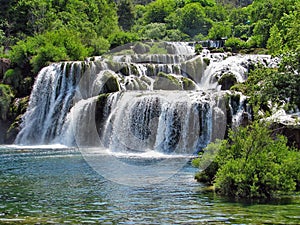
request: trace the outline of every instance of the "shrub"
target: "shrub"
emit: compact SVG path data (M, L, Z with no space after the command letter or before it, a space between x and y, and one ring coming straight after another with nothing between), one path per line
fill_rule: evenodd
M3 79L3 83L6 84L10 85L15 89L17 89L20 83L22 78L21 74L21 70L17 68L15 69L8 69L5 73Z
M110 46L110 44L108 40L102 37L98 37L91 40L91 46L93 49L93 53L91 54L96 55L101 55L105 53L109 50Z
M123 45L129 43L134 42L139 40L139 37L134 33L126 32L120 31L122 32L113 33L115 34L110 35L108 39L111 45L111 48L115 48L115 47Z
M195 47L195 52L197 55L201 54L201 53L203 49L203 48L202 44L196 44Z
M218 145L211 144L217 149L217 155L212 164L199 174L197 175L199 180L205 179L210 182L214 182L216 191L221 195L237 198L264 199L268 199L276 197L282 194L287 194L299 189L300 179L299 180L300 168L300 152L293 148L287 146L287 140L284 136L272 134L271 130L269 130L268 125L262 122L255 122L247 127L241 127L235 131L230 131L228 140L224 140ZM208 148L212 148L209 144Z
M242 40L238 38L232 37L230 38L227 40L226 39L225 46L227 48L231 48L233 52L239 51L241 49L246 47L246 43Z
M65 29L58 29L60 30L50 31L43 34L32 37L27 38L26 41L21 41L17 43L17 45L13 46L10 55L10 60L20 68L26 68L31 67L34 73L36 73L43 67L52 62L68 60L82 60L86 57L91 53L91 49L86 47L85 45L81 43L80 34L74 31Z

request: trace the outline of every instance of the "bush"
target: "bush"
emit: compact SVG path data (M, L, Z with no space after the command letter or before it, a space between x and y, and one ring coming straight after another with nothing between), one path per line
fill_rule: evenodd
M203 48L202 44L196 44L195 47L195 53L198 55L200 55L203 49Z
M5 73L3 79L3 83L6 84L10 85L16 90L18 87L20 83L22 78L21 74L21 70L17 68L15 69L8 69Z
M218 40L229 37L231 34L231 29L232 25L231 23L221 22L216 22L214 23L213 23L212 27L209 31L208 36L209 39Z
M217 150L217 155L212 164L198 175L198 180L205 179L210 182L214 182L216 192L222 195L235 198L266 199L275 198L282 194L288 194L299 189L300 179L300 152L293 148L287 147L287 139L283 136L279 135L275 135L268 129L268 125L262 122L255 122L247 127L241 127L235 131L230 131L228 140L224 140L218 145L212 144ZM208 148L212 148L209 144Z
M49 64L49 62L53 62L69 60L82 60L86 57L91 53L91 49L86 47L85 45L81 43L80 34L77 32L65 29L58 29L60 30L50 31L43 34L32 37L27 38L26 41L21 41L16 44L12 49L10 53L10 60L20 68L26 68L31 67L33 73L37 73L41 68Z
M91 46L93 49L93 53L91 53L95 56L96 55L101 55L105 53L109 50L110 46L110 44L108 40L102 37L98 37L96 38L91 40Z
M115 48L115 47L123 45L129 43L134 42L139 40L139 39L138 35L134 33L126 32L120 31L122 32L113 33L115 34L110 35L108 39L111 45L111 48Z
M238 38L232 37L227 40L226 39L225 46L227 48L231 48L233 52L236 52L246 47L246 43L242 40Z

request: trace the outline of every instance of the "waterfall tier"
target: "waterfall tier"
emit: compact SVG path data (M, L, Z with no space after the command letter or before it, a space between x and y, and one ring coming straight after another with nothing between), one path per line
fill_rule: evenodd
M17 136L16 143L24 145L58 143L69 145L88 146L95 147L100 146L121 152L154 150L165 153L184 153L191 154L205 147L210 141L224 137L228 125L238 125L246 114L249 118L245 99L241 94L228 91L220 91L220 81L223 74L232 73L238 82L243 82L247 77L247 72L254 64L261 63L268 66L272 66L272 59L268 56L230 56L226 54L212 54L204 51L202 55L194 55L192 47L188 44L166 42L166 54L148 54L140 50L139 54L123 55L119 52L109 55L92 58L83 62L69 62L55 63L41 70L36 80L30 99L29 106L23 118L21 130Z

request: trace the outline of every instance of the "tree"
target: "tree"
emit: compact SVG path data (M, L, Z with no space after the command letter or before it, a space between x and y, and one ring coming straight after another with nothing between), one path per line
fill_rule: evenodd
M288 14L284 14L280 21L281 32L283 36L284 41L286 50L293 50L299 48L300 44L300 38L299 34L300 26L299 22L300 18L300 1L295 4L294 10L292 11Z
M194 3L200 3L203 7L210 6L212 7L213 6L216 4L215 0L184 0L185 4Z
M300 152L293 148L287 146L287 139L283 136L277 135L270 130L268 123L262 122L252 122L254 123L246 127L240 127L236 130L230 130L228 140L219 141L215 143L210 144L204 152L214 150L215 156L212 163L196 177L203 180L213 180L216 192L222 195L235 198L258 199L267 199L274 198L281 194L286 194L295 191L299 188L300 180ZM195 162L194 165L201 165L201 159ZM208 152L209 153L202 156L204 157L212 155Z
M198 34L201 33L206 36L211 26L211 23L206 16L204 8L198 3L191 3L186 5L183 8L178 10L179 18L179 29L183 32L187 34L191 37L193 37Z
M135 19L136 15L134 6L132 0L121 0L118 4L118 11L117 9L118 16L119 20L118 18L119 26L125 31L129 31L134 24Z
M10 58L13 63L23 70L22 72L26 72L30 73L30 69L35 74L43 67L47 65L51 62L63 61L68 60L82 60L90 54L91 49L87 47L80 42L80 34L75 31L64 29L54 31L50 31L40 35L36 35L35 37L29 37L24 41L20 41L14 46L10 52Z
M139 40L139 37L134 33L127 32L121 31L120 32L114 33L110 35L108 39L111 45L111 48L115 48L115 47L123 45L129 43L134 42Z
M152 2L146 6L145 19L146 23L163 23L165 22L165 18L169 16L172 12L174 12L176 8L176 4L175 0L157 0L153 2Z
M275 25L270 29L270 36L267 42L267 47L272 55L276 55L280 53L282 48L283 42L283 38L282 40L281 34L278 28L275 23Z
M261 0L257 1L254 1L252 5L249 6L250 16L250 21L254 24L253 35L260 38L260 47L266 47L270 32L271 27L275 24L278 25L280 20L285 14L289 14L295 7L295 5L300 4L295 0ZM277 28L281 29L280 27Z
M226 37L230 37L231 35L231 24L227 22L215 22L217 23L213 23L212 27L209 31L208 36L210 39L215 39L219 40Z

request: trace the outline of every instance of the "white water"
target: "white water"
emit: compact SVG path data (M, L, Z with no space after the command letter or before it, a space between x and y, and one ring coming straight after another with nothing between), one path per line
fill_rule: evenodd
M239 102L239 110L231 114L234 121L227 121L226 96L229 92L219 92L216 78L225 70L234 74L239 82L245 81L247 70L251 63L260 62L269 63L269 57L247 56L232 56L225 59L225 54L214 54L206 53L201 56L194 56L192 47L185 43L168 43L172 48L174 54L160 55L145 55L115 56L111 57L114 61L100 57L94 61L57 63L42 69L37 78L31 95L28 109L23 118L22 128L16 140L16 144L29 145L54 144L58 143L63 145L92 147L101 146L115 152L145 152L152 151L171 154L191 154L206 146L210 142L217 138L223 138L228 124L238 124L245 109L243 100ZM110 94L100 106L103 110L102 114L98 112L100 107L97 103L98 95L107 91L113 85L113 91L120 90L114 94ZM184 91L183 78L194 84L194 90ZM159 72L168 73L171 78L156 77ZM209 58L211 63L207 66L203 58ZM108 83L113 79L117 83Z

